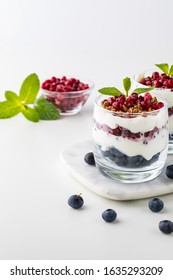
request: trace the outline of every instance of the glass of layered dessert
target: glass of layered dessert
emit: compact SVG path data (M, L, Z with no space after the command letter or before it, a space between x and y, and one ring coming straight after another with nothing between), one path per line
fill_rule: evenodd
M131 95L127 95L128 89L131 85L130 79L126 78L129 84L126 88L126 94L122 93L115 88L104 88L98 91L103 95L98 96L95 102L94 113L93 137L94 143L94 155L97 167L101 173L108 177L121 182L131 183L144 182L155 178L160 174L166 162L168 145L168 113L166 101L158 95L157 96L153 93L145 92L142 89L134 91Z
M169 133L169 137L168 154L173 154L173 66L169 67L169 65L167 64L156 64L157 68L157 70L155 70L145 71L139 74L134 76L134 83L135 87L145 87L147 92L147 88L153 86L155 87L154 92L165 98L168 104Z

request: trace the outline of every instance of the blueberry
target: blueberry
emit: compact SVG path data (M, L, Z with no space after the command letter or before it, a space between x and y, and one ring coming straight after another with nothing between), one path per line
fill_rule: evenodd
M95 160L93 152L90 152L86 154L84 158L84 160L87 164L91 165L95 165Z
M148 205L151 211L156 212L158 212L162 210L164 206L164 204L162 200L158 198L152 198L151 200L150 198Z
M162 220L161 222L160 220L159 227L160 231L166 234L169 234L173 232L173 223L171 221L167 220Z
M166 169L166 176L171 179L173 179L173 165L168 165Z
M127 166L127 156L125 155L121 156L120 156L114 159L116 164L119 166Z
M80 194L78 195L73 195L69 197L68 202L69 206L70 206L75 209L78 209L82 207L84 203L84 201Z
M104 157L110 157L111 155L110 151L108 150L103 151L105 150L101 150L101 155Z
M136 167L143 163L144 159L142 156L138 155L137 156L127 157L128 163L128 167L132 167L130 168L135 167Z
M110 152L113 156L118 157L120 157L124 155L124 154L120 152L120 151L113 147L110 148Z
M117 215L117 213L112 209L109 209L105 210L102 214L102 218L107 222L112 222L116 219Z

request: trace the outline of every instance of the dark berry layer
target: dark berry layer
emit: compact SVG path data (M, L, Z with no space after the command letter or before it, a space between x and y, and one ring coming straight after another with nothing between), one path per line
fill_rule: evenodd
M164 73L160 74L159 72L153 72L151 76L147 76L147 77L141 79L140 82L141 84L151 87L151 86L155 86L156 88L160 88L173 89L173 78L172 76L170 77Z
M113 147L106 151L101 150L101 147L97 145L96 149L99 149L100 153L101 156L108 159L117 165L121 167L132 168L137 168L145 167L150 165L154 162L158 160L160 153L155 154L150 160L146 160L143 156L140 155L134 156L131 157L124 154L115 148Z
M101 124L97 122L96 121L96 125L97 129L105 131L105 132L115 136L118 137L128 138L126 139L137 141L142 139L145 145L146 144L147 144L149 140L156 137L157 134L159 134L159 130L156 126L153 130L143 133L140 132L134 133L127 129L123 127L119 126L118 126L114 129L112 129L108 126L105 124Z
M137 93L133 93L131 96L126 97L123 95L118 96L110 97L107 99L103 100L102 105L105 109L115 112L121 112L136 113L149 112L160 109L165 105L161 102L158 102L157 98L152 96L150 93L146 93L143 95L138 95Z

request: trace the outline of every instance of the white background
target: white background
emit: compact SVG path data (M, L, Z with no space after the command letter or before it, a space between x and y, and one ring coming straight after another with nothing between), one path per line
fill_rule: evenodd
M59 156L60 150L70 144L91 139L93 103L98 88L108 85L121 87L121 80L126 76L132 76L142 70L153 68L154 64L166 62L173 64L173 55L172 16L173 4L172 0L130 0L39 0L0 0L0 99L3 100L5 90L18 91L22 80L32 72L36 72L41 80L51 75L63 75L84 76L93 80L95 84L95 91L80 114L72 117L65 117L57 121L32 123L19 116L9 120L0 120L0 259L171 259L173 248L172 235L166 236L160 233L157 226L161 219L172 219L173 208L172 203L173 195L164 196L165 210L157 215L149 212L147 205L148 199L126 202L117 202L102 198L89 191L72 177L61 163ZM84 210L76 212L69 208L67 204L68 197L72 194L82 192L85 202ZM101 214L107 207L116 209L119 219L117 224L107 224L102 221Z

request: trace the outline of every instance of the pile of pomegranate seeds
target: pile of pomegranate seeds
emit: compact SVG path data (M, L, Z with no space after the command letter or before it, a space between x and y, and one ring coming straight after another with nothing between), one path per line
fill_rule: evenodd
M131 94L133 95L127 97L124 95L110 97L102 102L102 105L105 109L116 112L122 112L135 113L148 112L152 111L157 110L163 107L165 105L161 102L158 102L157 98L152 96L150 93L145 93L145 95L139 95L135 93Z
M89 85L82 82L78 79L72 78L68 78L65 76L61 77L63 78L59 78L53 77L44 81L41 86L43 90L43 96L50 102L58 109L63 113L69 112L75 110L80 110L80 109L85 103L89 95Z
M143 78L139 81L144 85L149 86L153 86L157 88L160 88L173 89L173 78L172 76L170 77L164 73L160 74L158 73L160 72L153 72L151 77L149 76L145 77L147 78Z
M53 76L51 79L48 79L43 82L41 86L42 89L55 92L69 92L80 91L85 90L89 88L89 85L82 82L78 79L72 78L68 78L65 76L60 77L62 78L57 78Z

